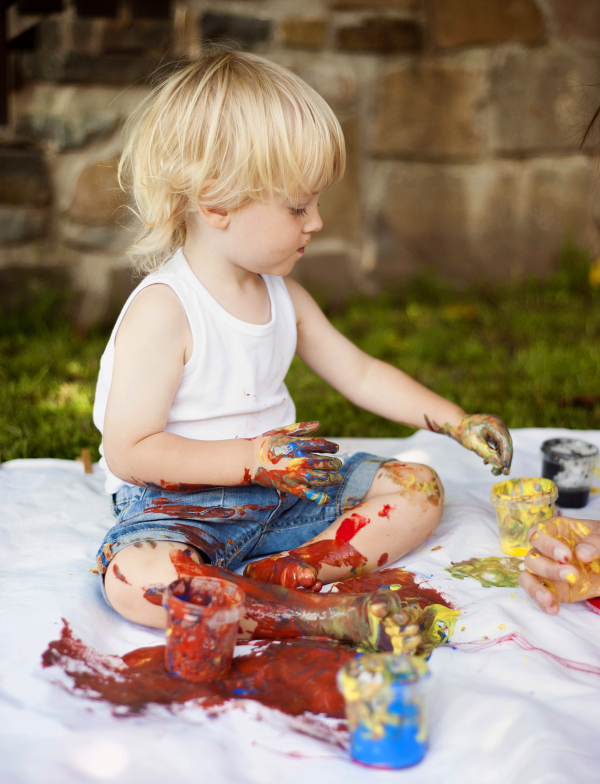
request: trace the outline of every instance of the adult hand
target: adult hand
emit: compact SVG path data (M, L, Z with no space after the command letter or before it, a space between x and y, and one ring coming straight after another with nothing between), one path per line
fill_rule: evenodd
M600 596L600 521L555 517L532 526L528 533L528 538L534 548L525 557L525 570L519 574L519 583L540 609L551 615L559 613L559 603L579 601Z
M336 472L342 465L342 461L338 458L320 456L316 453L336 453L339 448L337 444L321 438L305 437L320 428L320 421L290 425L267 432L253 439L254 459L251 474L251 482L292 494L321 505L330 502L328 494L313 488L342 484L343 478Z
M484 459L484 464L491 464L493 475L509 474L513 453L512 439L507 428L501 419L493 414L463 415L457 427L447 423L441 426L425 417L428 428L433 431L449 435L468 450L473 451Z

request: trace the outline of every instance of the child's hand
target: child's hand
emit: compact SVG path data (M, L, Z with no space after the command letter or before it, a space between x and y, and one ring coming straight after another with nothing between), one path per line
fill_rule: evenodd
M532 526L527 537L534 547L525 558L525 570L519 574L519 584L545 613L556 615L559 610L559 603L580 601L600 595L600 521L580 520L562 517L555 517Z
M457 426L453 426L447 423L441 426L425 417L429 429L435 432L447 434L467 449L473 451L484 459L484 464L491 464L493 475L509 474L512 460L513 450L512 440L509 431L501 419L494 415L482 414L478 415L464 415Z
M254 453L254 461L251 477L252 482L286 492L319 504L329 503L330 499L326 493L312 488L341 484L344 479L336 472L342 465L340 458L322 457L315 454L320 452L335 453L339 448L337 444L321 438L305 438L307 434L314 433L320 426L320 421L289 425L266 433L253 439Z

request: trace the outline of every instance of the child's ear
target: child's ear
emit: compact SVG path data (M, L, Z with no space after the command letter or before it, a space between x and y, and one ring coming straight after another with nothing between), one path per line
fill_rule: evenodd
M209 208L199 205L197 208L202 219L214 228L221 229L225 229L229 224L231 219L231 215L228 211L216 208Z

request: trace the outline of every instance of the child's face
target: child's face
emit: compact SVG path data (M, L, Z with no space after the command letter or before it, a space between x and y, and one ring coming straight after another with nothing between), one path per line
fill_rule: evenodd
M295 204L286 204L253 202L247 206L231 213L231 220L224 233L225 251L228 258L232 263L249 271L261 274L287 275L304 252L313 232L320 231L323 225L318 209L318 198L320 193L307 195Z

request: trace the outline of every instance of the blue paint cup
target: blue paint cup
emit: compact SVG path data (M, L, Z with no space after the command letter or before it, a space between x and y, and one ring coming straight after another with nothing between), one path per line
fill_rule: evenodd
M404 768L420 762L425 755L428 737L425 698L425 685L428 675L427 665L422 657L382 653L378 654L360 654L347 662L338 672L337 682L346 702L346 712L350 737L350 753L353 760L371 767L390 769Z

